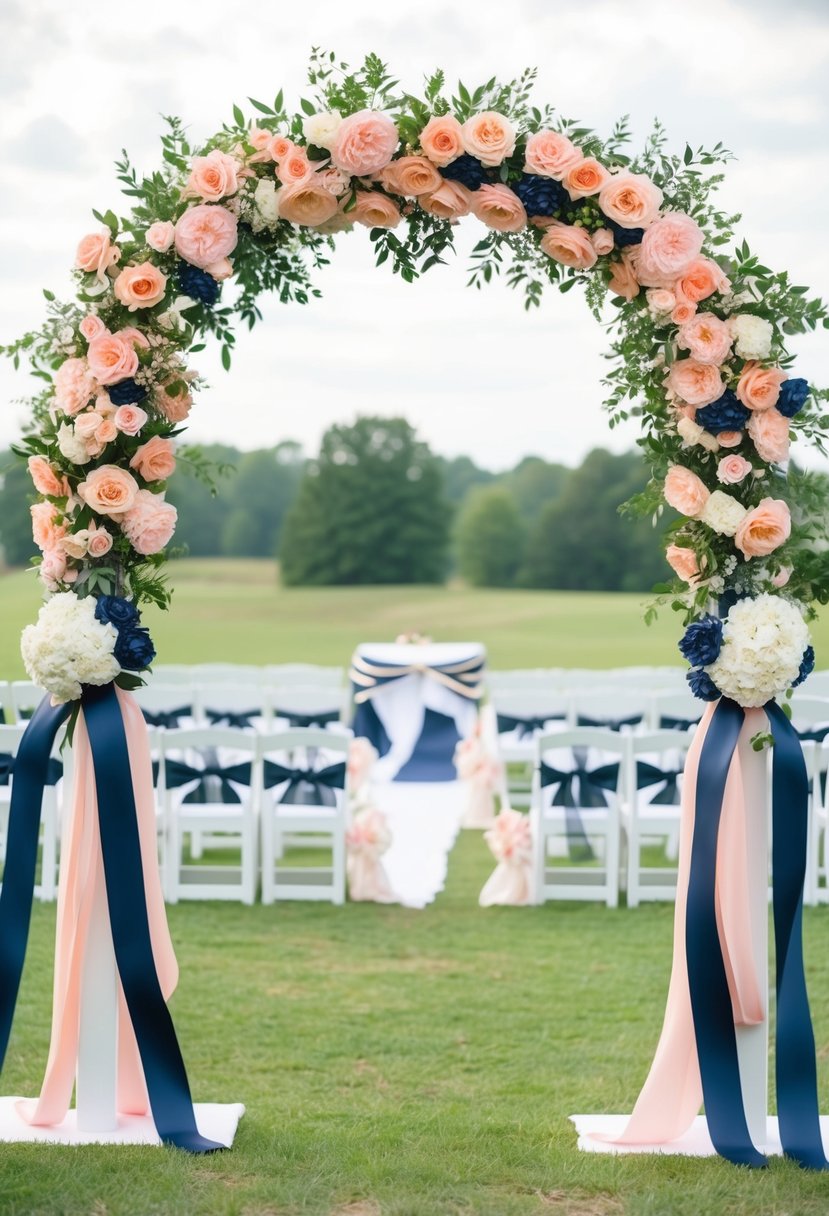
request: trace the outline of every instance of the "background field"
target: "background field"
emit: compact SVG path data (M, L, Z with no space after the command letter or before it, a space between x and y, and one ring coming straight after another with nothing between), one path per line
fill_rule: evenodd
M680 631L679 618L667 608L652 627L641 621L646 595L474 589L459 586L301 588L279 588L274 562L224 559L174 561L169 567L176 590L171 613L148 611L145 616L155 641L160 662L230 661L256 663L303 661L346 665L357 642L393 640L399 633L414 629L440 640L479 640L487 645L491 666L583 666L596 668L627 665L682 663L675 645ZM19 572L0 577L0 678L23 678L18 632L36 616L40 598L34 574ZM824 666L829 652L829 612L813 626L819 666Z

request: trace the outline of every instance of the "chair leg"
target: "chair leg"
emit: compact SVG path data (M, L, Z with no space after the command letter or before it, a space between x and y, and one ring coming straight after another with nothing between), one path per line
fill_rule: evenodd
M606 903L609 908L618 908L619 896L619 862L620 826L618 817L614 817L608 824L605 854L607 885L607 896Z
M261 864L261 900L263 904L273 904L275 898L274 875L275 859L274 836L275 838L273 808L268 805L264 805L261 812L261 831L262 835Z
M332 835L332 879L333 893L332 902L336 905L344 905L346 897L344 824L340 822Z

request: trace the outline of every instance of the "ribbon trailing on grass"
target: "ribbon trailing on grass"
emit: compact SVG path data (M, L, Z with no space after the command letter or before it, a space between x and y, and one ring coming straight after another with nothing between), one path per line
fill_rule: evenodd
M188 1080L169 1011L160 988L152 950L132 778L124 722L113 684L84 688L81 700L93 759L104 873L114 951L121 984L138 1046L154 1122L161 1141L192 1153L212 1152L225 1146L201 1136L196 1124ZM31 914L42 798L48 772L49 755L59 728L71 710L69 703L53 708L46 697L35 712L19 748L15 764L7 841L6 864L0 899L0 1067L5 1056L25 955Z
M718 1153L732 1162L758 1168L769 1162L751 1141L743 1105L733 1013L716 915L715 888L717 842L726 781L744 718L744 711L731 699L723 698L716 705L702 749L696 792L696 810L688 891L686 938L689 989L706 1115L711 1139ZM772 836L773 911L777 967L776 1079L779 1128L783 1152L806 1168L828 1170L820 1130L814 1038L806 989L802 948L802 899L805 874L808 815L808 778L798 735L777 703L765 705L773 737Z

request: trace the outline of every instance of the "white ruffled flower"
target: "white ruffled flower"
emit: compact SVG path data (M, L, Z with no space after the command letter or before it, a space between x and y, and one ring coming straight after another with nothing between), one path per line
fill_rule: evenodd
M747 509L737 500L730 495L720 490L715 490L710 495L699 518L714 531L722 535L731 536L735 534L742 519L747 513Z
M721 693L746 708L761 706L790 687L798 675L803 655L810 642L810 635L801 610L797 604L776 595L765 593L754 598L738 601L731 609L723 627L723 640L718 659L705 669Z
M763 360L769 357L773 335L773 326L768 320L749 314L738 314L728 318L726 324L735 342L735 353L741 358L748 360Z
M82 438L77 435L73 424L65 423L59 427L57 434L58 447L61 453L67 460L76 465L84 465L90 461L91 457Z
M333 110L331 111L323 111L306 117L303 122L303 133L308 144L330 150L333 144L342 121L342 116L339 111Z
M53 705L79 699L82 685L106 685L116 678L121 669L113 653L118 634L113 625L100 622L95 617L96 601L94 597L80 598L72 591L55 594L40 610L37 623L26 627L21 637L21 653L29 679L51 693Z
M684 415L679 418L677 425L677 431L686 447L701 446L706 450L712 452L718 451L720 447L719 442L714 435L698 424L692 419Z
M263 177L258 183L254 192L254 201L257 212L265 226L275 226L279 219L279 209L278 196L275 181Z

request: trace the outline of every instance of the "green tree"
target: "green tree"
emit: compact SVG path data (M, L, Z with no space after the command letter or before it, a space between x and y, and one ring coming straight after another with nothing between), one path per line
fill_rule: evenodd
M445 498L440 464L404 418L360 417L353 426L335 425L324 434L318 459L308 465L298 495L285 520L280 551L283 579L289 585L398 584L439 582L445 577L450 510Z
M32 529L29 508L36 496L25 464L11 452L5 452L0 455L0 543L3 561L10 566L25 566L37 551L32 538Z
M505 587L513 585L521 563L525 537L525 528L512 495L500 485L475 489L467 497L457 525L457 547L460 572L472 585Z
M510 493L523 519L529 523L533 523L547 505L561 494L571 473L570 469L563 465L548 462L538 456L527 456L521 460L515 468L502 476L501 483Z
M167 499L177 507L178 515L174 546L185 550L188 556L201 557L217 556L221 554L220 537L236 475L235 468L225 476L217 478L215 490L198 478L185 460L181 460L167 490ZM240 457L238 449L219 444L202 446L201 451L205 457L216 464L235 465Z
M295 442L285 442L270 450L259 450L243 454L238 462L221 531L221 552L226 556L259 557L275 557L278 551L281 532L285 517L298 492L304 463L301 448Z
M436 457L443 472L446 499L452 504L459 504L464 500L470 490L477 486L492 484L499 476L476 465L471 458L462 455L451 459Z

